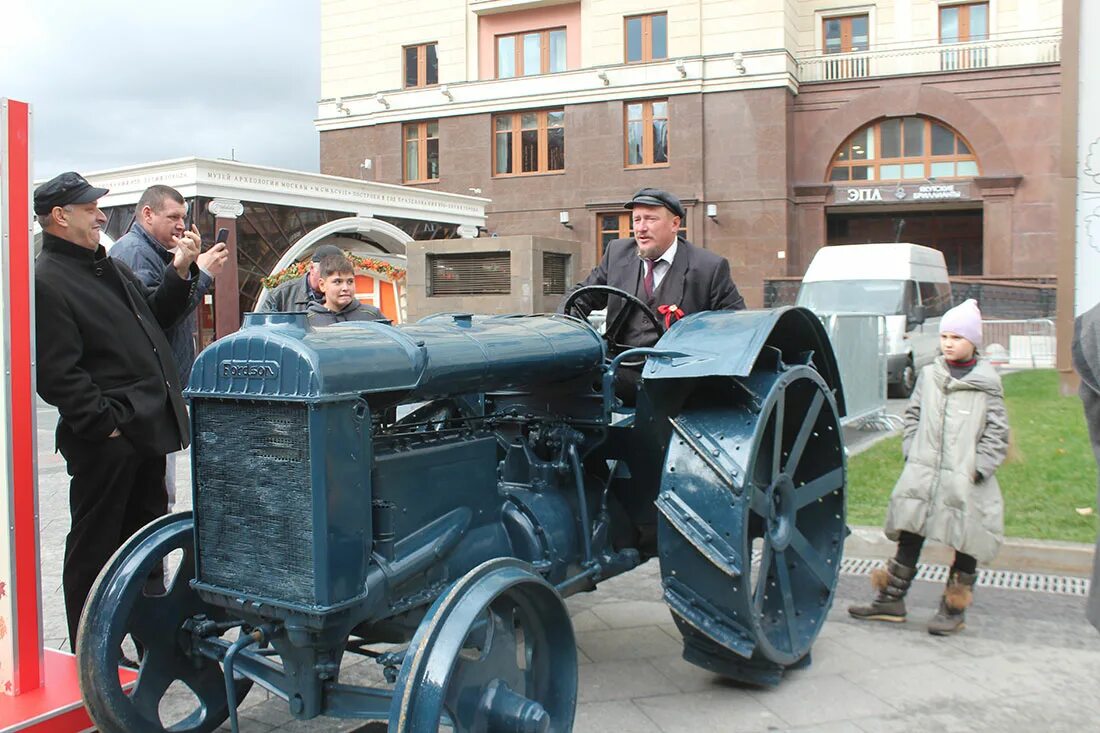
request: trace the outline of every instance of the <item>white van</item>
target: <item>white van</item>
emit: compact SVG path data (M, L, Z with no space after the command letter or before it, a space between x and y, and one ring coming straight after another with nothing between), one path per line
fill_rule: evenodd
M819 250L807 269L796 303L819 313L867 312L884 314L886 318L888 359L888 391L892 397L908 397L914 387L918 370L935 359L939 351L939 328L941 315L952 306L951 289L943 256L940 251L920 245L903 243L875 243L871 244L825 246Z

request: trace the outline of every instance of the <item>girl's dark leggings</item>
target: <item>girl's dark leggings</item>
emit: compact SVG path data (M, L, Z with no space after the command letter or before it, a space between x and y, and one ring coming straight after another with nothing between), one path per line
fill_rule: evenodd
M925 538L917 534L901 530L898 542L898 546L895 560L898 564L908 567L916 567ZM971 574L975 573L977 568L977 561L975 557L961 552L956 551L951 571Z

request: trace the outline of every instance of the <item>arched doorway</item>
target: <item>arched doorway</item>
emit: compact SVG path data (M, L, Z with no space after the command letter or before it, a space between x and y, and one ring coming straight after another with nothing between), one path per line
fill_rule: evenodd
M982 174L980 161L968 141L949 125L932 117L914 116L882 118L864 126L847 138L835 152L825 177L837 192L826 212L826 244L853 244L879 242L910 242L933 247L943 252L951 275L981 275L983 271L983 200L980 192L974 189L974 179Z
M292 245L272 268L272 273L278 273L294 263L307 258L320 244L333 244L356 255L366 256L404 268L406 244L414 240L407 233L392 224L368 217L349 217L329 222L311 231ZM357 296L362 300L377 306L396 322L402 321L404 312L404 283L377 273L361 275L357 273ZM255 309L260 311L269 291L265 287L257 298Z

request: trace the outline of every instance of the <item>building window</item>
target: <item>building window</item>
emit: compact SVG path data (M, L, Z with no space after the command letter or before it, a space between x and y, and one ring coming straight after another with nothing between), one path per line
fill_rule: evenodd
M869 50L869 17L865 14L859 15L825 18L823 22L823 49L826 54L847 53Z
M404 183L420 183L439 180L439 151L438 120L404 123L403 130L404 148L403 152L404 162Z
M427 256L427 267L429 275L429 297L465 295L509 294L511 281L510 264L510 252L477 252Z
M633 236L632 221L632 211L617 211L615 212L605 212L597 214L598 233L597 242L597 260L602 260L605 249L610 242L617 239L625 239ZM687 240L687 215L681 219L681 225L677 235Z
M848 54L867 51L869 47L869 16L866 14L824 18L822 27L823 37L822 47L825 55ZM830 80L866 77L870 74L869 59L865 57L847 57L827 60L825 64L825 78Z
M420 87L438 84L438 65L435 42L404 47L404 84L405 88Z
M597 239L597 260L602 260L604 251L609 243L616 239L628 238L632 236L632 228L631 211L602 213L596 217L599 224L599 235Z
M970 177L979 175L978 159L960 135L940 122L920 117L900 118L888 118L864 127L843 143L833 160L828 176L828 181L891 181Z
M939 10L940 43L945 45L956 44L969 44L987 41L989 36L988 2L941 6ZM967 48L947 49L941 51L941 70L951 70L981 68L988 65L988 48L971 46Z
M566 70L566 28L548 29L496 36L496 45L497 78L506 78L560 72Z
M668 58L667 32L667 13L662 13L634 16L625 18L625 61L629 63L646 62L655 60Z
M569 278L570 255L564 253L550 252L543 252L543 295L565 295Z
M668 99L624 103L624 121L625 163L626 167L644 167L663 166L668 164L668 134L669 126Z
M563 171L565 146L564 111L559 109L539 111L507 113L494 115L493 175L498 176L545 173Z

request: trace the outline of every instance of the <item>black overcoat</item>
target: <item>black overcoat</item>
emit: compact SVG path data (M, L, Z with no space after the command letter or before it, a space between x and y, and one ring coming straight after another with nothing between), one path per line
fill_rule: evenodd
M60 421L77 437L91 442L105 439L117 428L140 452L161 455L185 448L189 441L189 424L178 381L178 370L162 328L176 322L187 306L192 284L197 282L198 267L192 265L190 282L182 279L170 264L158 289L146 287L124 263L110 259L102 245L95 252L44 232L43 249L35 264L35 309L38 395L59 409Z
M1091 441L1096 460L1100 465L1100 304L1076 318L1074 338L1072 344L1072 354L1074 366L1081 378L1079 393L1082 399ZM1097 541L1090 595L1086 613L1090 621L1100 631L1100 536ZM1097 502L1100 506L1100 488L1098 488Z

